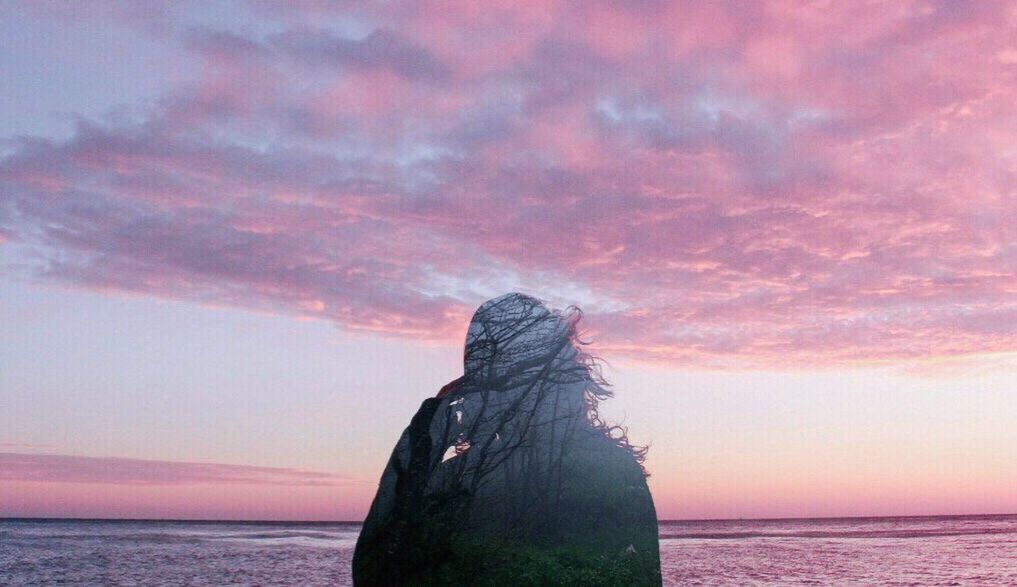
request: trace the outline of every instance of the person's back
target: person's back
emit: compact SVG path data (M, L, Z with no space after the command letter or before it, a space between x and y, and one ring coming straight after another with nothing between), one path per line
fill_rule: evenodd
M355 551L353 573L357 585L426 584L660 584L657 521L641 463L643 450L631 447L597 419L597 402L609 396L580 349L576 334L579 311L566 315L550 311L532 297L510 293L485 303L475 314L467 336L464 376L424 403L394 449Z

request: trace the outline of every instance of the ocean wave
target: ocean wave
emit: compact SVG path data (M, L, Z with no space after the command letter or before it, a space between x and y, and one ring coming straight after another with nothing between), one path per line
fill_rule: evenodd
M249 533L227 534L212 536L210 538L223 539L266 540L272 540L298 538L305 538L325 540L334 540L343 538L345 536L340 533L316 532L308 531L280 531L276 532L261 532Z
M982 528L978 529L958 529L954 530L936 529L870 530L822 531L809 531L765 532L759 531L729 532L661 533L659 539L693 539L732 540L754 538L810 538L814 539L847 538L867 539L880 538L902 539L915 538L948 537L974 535L990 535L1017 534L1017 529L1011 528Z

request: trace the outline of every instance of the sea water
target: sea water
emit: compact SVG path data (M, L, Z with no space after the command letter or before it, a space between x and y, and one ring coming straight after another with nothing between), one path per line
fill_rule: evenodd
M1013 516L985 516L660 522L662 570L667 585L1017 585L1017 517ZM353 523L307 523L35 520L0 519L0 584L7 585L349 585L350 563L360 525Z

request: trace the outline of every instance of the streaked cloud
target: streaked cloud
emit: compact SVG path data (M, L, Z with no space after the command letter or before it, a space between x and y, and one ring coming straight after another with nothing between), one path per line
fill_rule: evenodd
M9 137L0 162L0 236L25 251L34 275L72 285L266 310L329 320L341 326L403 336L446 339L461 336L471 310L497 285L583 305L601 351L698 366L819 365L1008 352L1017 349L1017 149L1017 71L1013 34L1017 12L1005 2L966 4L916 1L890 4L772 3L534 3L238 4L230 18L210 17L195 5L98 6L73 18L100 18L127 35L142 35L178 57L157 67L198 63L186 83L167 84L160 100L126 104L101 118L79 118L69 137ZM20 16L51 21L69 18L45 4Z
M271 485L305 487L334 487L363 484L363 481L329 473L282 468L214 463L200 463L109 457L95 457L53 454L39 454L0 452L0 480L7 482L35 482L134 485Z

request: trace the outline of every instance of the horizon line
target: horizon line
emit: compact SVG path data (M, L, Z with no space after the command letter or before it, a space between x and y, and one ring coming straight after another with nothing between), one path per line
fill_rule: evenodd
M362 525L364 521L358 520L268 520L246 519L193 519L171 518L116 518L70 517L0 516L0 522L17 521L58 522L67 521L90 522L156 522L203 523L266 524L317 524L324 525L329 524ZM1011 517L1017 516L1017 512L1006 513L927 514L897 515L826 516L812 517L793 516L789 517L690 518L686 519L657 519L658 523L721 522L755 521L760 522L773 521L832 520L910 519L935 518Z

